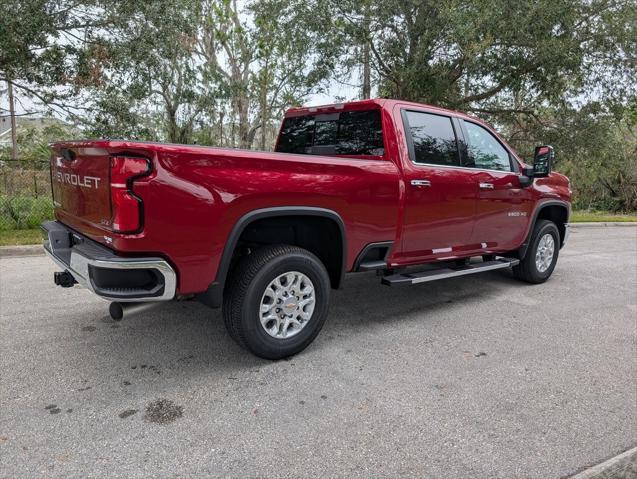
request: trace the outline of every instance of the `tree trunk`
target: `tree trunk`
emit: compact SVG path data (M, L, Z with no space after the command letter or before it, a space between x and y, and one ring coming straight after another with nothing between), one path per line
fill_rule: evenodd
M260 139L259 149L263 151L266 149L266 139L268 116L269 116L267 100L267 78L264 77L262 81L260 95L261 124Z
M12 82L8 80L7 82L8 88L9 107L10 113L11 134L12 148L12 158L15 162L18 158L17 133L16 123L15 108L13 90Z
M237 111L239 122L239 148L244 149L248 149L252 146L249 137L250 128L249 115L249 101L247 97L244 93L240 93L237 97Z
M362 66L363 70L362 77L362 99L367 99L371 98L371 83L370 60L369 30L370 26L369 15L366 8L363 27L366 37L363 46L363 51Z
M224 113L222 109L219 113L219 146L225 146L224 143Z

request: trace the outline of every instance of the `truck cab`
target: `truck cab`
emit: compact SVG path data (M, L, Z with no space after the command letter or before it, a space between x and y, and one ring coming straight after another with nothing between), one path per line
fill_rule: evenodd
M554 220L560 232L560 242L567 236L570 194L568 178L555 172L536 173L489 125L474 117L428 105L390 100L372 100L324 107L295 109L286 113L275 151L302 154L329 154L350 157L369 157L394 163L400 173L400 209L397 224L396 241L389 257L391 267L395 267L481 255L514 252L523 243L538 214L547 206L554 206L541 214ZM371 104L381 109L368 109Z

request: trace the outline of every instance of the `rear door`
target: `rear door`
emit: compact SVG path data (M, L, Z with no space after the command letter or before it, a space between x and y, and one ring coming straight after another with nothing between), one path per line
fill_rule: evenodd
M478 192L477 196L476 219L471 242L479 244L486 250L504 250L519 245L525 232L533 206L529 190L521 187L517 163L506 148L495 135L482 125L466 120L461 120L467 145L466 166L475 170L474 178L476 179Z
M457 136L459 125L455 118L422 110L402 109L401 114L408 150L409 160L403 162L405 185L405 204L402 234L402 255L406 260L415 262L430 259L440 259L454 256L472 248L470 244L475 214L477 185L474 171L461 168Z

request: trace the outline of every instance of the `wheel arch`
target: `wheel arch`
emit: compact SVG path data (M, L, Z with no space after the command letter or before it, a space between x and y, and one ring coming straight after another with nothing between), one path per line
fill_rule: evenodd
M534 211L528 232L524 242L518 250L519 259L524 259L528 250L532 235L538 220L543 219L549 220L556 224L560 235L560 248L564 245L567 233L567 226L570 213L570 207L567 202L559 200L550 200L541 203Z
M328 235L324 237L338 236L340 249L336 250L332 247L327 257L325 252L308 246L304 241L281 241L285 244L294 244L307 249L316 255L323 263L328 271L332 288L336 289L340 286L346 269L347 255L347 240L344 222L338 213L332 210L316 207L294 206L264 208L252 211L242 216L234 225L226 241L215 279L206 292L198 295L198 299L210 306L215 307L221 306L223 299L223 290L236 252L241 240L248 234L251 226L273 225L289 219L291 225L296 220L305 218L304 225L309 228L318 226L322 221L324 225L332 225L325 231L319 231L317 238L322 234ZM264 244L276 244L273 240Z

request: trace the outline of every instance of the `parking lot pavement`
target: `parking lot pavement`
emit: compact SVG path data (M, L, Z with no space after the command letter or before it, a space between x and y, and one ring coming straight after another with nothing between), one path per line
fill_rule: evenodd
M329 322L308 350L287 361L269 362L254 357L237 347L225 333L220 313L193 302L172 303L117 323L108 318L107 303L78 288L63 290L52 285L53 264L43 256L0 259L0 476L5 477L397 477L510 477L560 478L619 453L637 444L637 228L600 228L575 230L550 282L533 287L514 281L508 273L496 272L404 288L382 286L373 274L349 275L343 290L333 293Z

